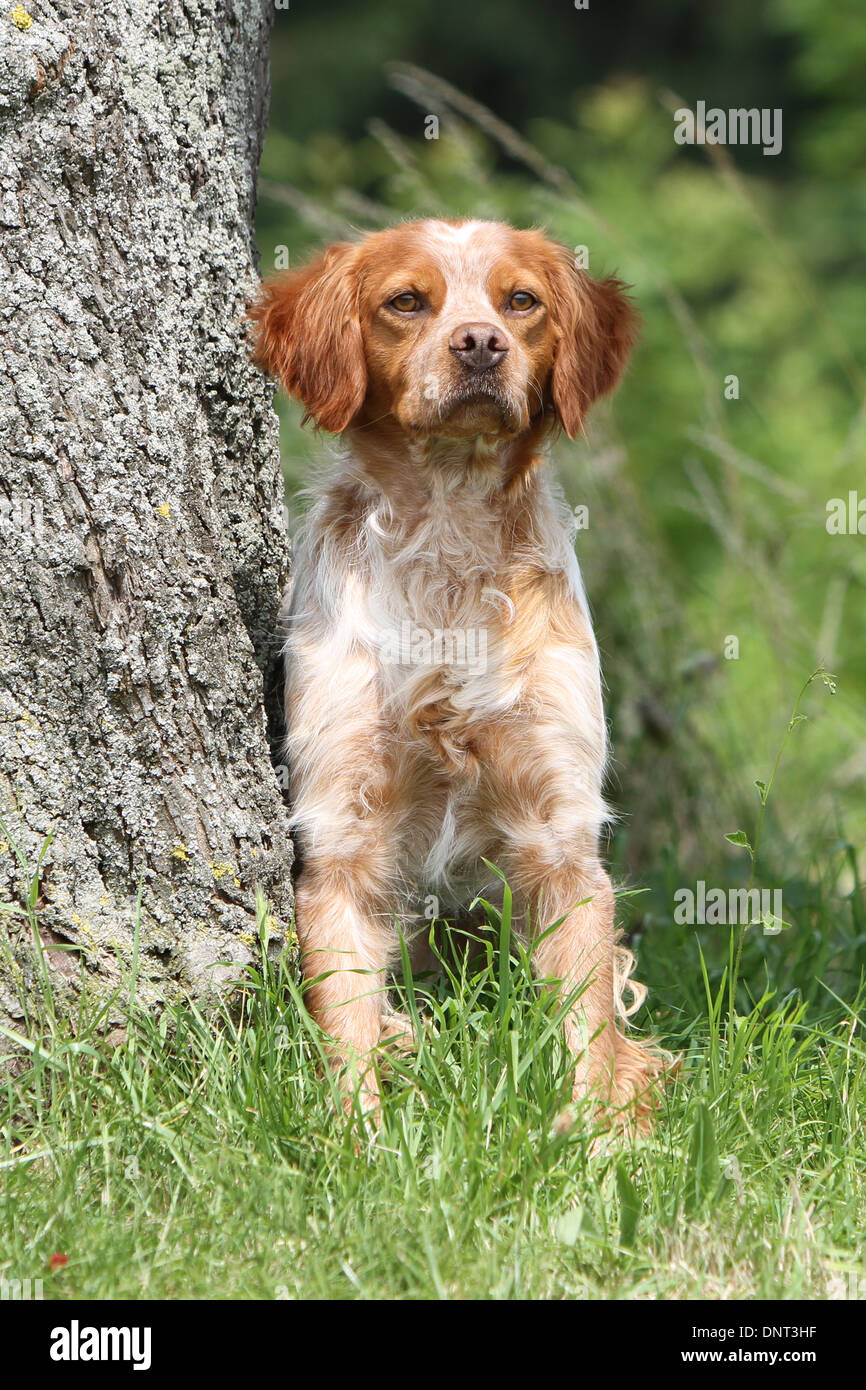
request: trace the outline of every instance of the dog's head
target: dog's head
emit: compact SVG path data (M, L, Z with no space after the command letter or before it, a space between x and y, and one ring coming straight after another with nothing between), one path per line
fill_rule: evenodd
M251 311L256 333L255 359L301 401L319 427L333 432L390 418L410 437L489 438L518 435L540 419L556 417L571 438L579 432L591 402L615 386L633 341L635 316L619 280L596 281L576 266L572 254L536 230L516 230L499 222L430 220L409 223L369 235L356 244L335 244L307 266L267 279Z

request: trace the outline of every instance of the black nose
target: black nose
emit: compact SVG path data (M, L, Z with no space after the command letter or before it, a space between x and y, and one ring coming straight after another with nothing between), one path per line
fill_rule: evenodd
M498 364L509 350L507 341L504 336L495 326L485 323L469 323L460 326L452 334L449 343L450 348L470 371L477 372L484 371Z

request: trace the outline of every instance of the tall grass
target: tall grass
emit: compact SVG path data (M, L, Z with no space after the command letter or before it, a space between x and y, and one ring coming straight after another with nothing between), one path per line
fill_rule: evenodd
M684 976L677 984L677 1009L653 1017L684 1058L651 1137L602 1144L586 1110L565 1128L560 1119L570 1095L570 1067L561 1042L561 1004L533 978L530 951L511 934L507 892L504 911L488 910L488 927L469 950L457 932L435 979L397 978L398 1000L414 1020L418 1047L382 1055L383 1113L378 1133L343 1115L318 1029L307 1013L293 952L269 960L267 904L259 902L260 962L209 1012L190 1002L156 1017L137 1006L132 978L125 1030L105 1036L105 1011L86 997L76 1020L56 1016L49 992L5 1076L0 1114L0 1278L44 1277L48 1297L665 1297L755 1297L846 1296L866 1274L860 1239L864 1214L862 993L846 1003L826 993L819 1009L766 988L743 1012L725 1015L725 988L713 989L704 967L701 999ZM691 940L692 979L701 980L700 945Z

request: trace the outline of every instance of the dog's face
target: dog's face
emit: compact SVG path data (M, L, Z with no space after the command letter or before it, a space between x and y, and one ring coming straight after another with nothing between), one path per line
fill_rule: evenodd
M390 419L409 437L496 438L519 435L538 420L557 418L571 438L578 434L590 402L615 386L633 341L634 314L618 280L595 281L575 266L571 254L538 231L519 231L500 223L421 221L371 234L357 244L336 244L307 267L270 278L250 313L256 325L256 360L301 401L318 425L333 432Z
M466 223L459 227L434 222L388 233L381 261L371 261L361 283L360 322L368 374L368 401L371 412L390 412L405 430L417 435L492 436L522 432L541 409L554 361L557 337L552 279L541 246L532 246L532 233L520 233L491 224Z

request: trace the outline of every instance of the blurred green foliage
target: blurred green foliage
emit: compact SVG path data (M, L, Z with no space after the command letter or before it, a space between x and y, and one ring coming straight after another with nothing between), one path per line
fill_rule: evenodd
M753 823L759 805L752 781L767 776L798 688L821 660L840 677L836 696L816 682L807 701L808 722L796 730L769 816L762 880L786 890L786 914L808 933L816 899L837 901L840 922L861 921L855 847L864 841L866 756L866 535L830 535L826 529L827 501L856 491L866 505L866 291L862 254L866 206L865 14L859 1L778 0L701 7L668 0L651 8L625 3L579 11L565 3L398 6L391 0L310 5L294 0L274 31L274 113L264 152L258 236L264 274L283 245L293 265L313 246L410 216L469 215L543 226L569 246L587 245L592 273L616 272L629 281L643 317L643 338L615 400L595 408L584 442L557 447L557 467L571 502L588 504L590 521L578 544L604 656L615 760L611 800L625 812L611 848L616 871L652 891L632 909L634 922L669 922L672 886L698 876L718 884L741 881L743 855L723 840L724 833ZM750 148L683 148L673 141L673 107L707 105L783 108L784 147L777 159ZM285 465L292 492L324 447L283 401ZM754 950L784 963L785 939L755 941ZM440 117L439 138L425 139L425 116ZM726 659L726 638L738 638L739 659ZM724 396L731 375L739 378L739 399Z

